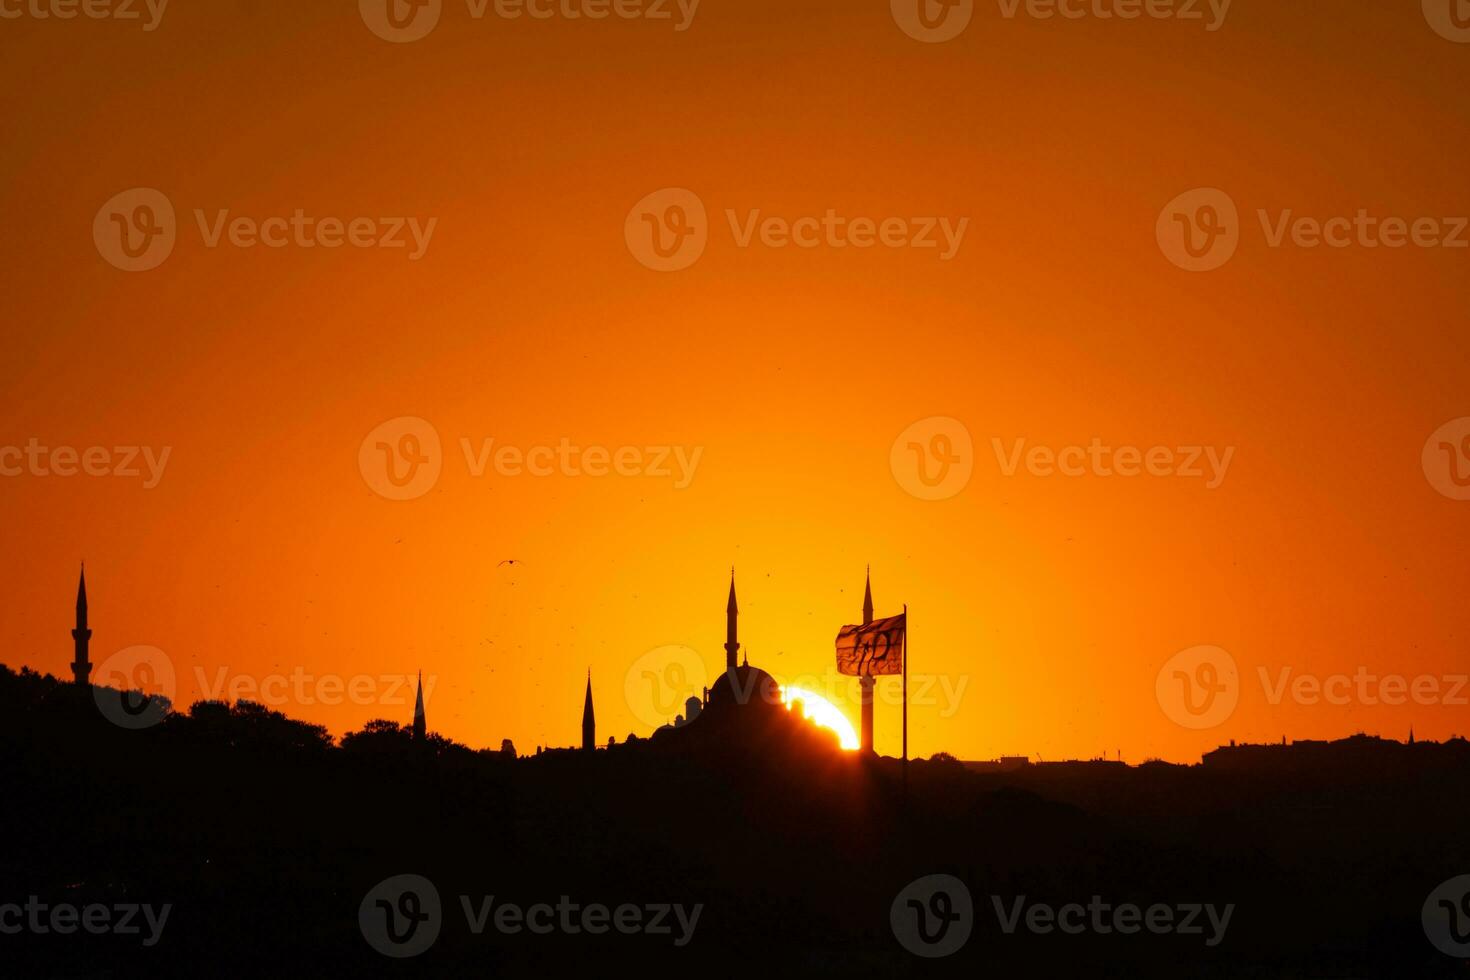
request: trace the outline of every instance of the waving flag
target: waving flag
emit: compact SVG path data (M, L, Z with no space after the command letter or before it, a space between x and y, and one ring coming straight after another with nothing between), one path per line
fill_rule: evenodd
M904 644L906 633L906 613L893 617L876 620L869 625L842 626L836 640L836 659L839 673L846 675L896 675L902 673Z

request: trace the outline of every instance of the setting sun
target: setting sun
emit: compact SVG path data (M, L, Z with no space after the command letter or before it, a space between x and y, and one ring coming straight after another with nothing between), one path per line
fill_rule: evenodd
M846 751L856 751L860 746L858 734L849 720L836 706L818 694L802 688L794 687L783 688L782 701L789 707L799 702L806 717L819 726L830 729L838 735L841 748Z

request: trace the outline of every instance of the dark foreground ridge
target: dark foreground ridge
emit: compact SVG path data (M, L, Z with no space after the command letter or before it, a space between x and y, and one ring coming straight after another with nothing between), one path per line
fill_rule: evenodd
M1360 737L1337 743L1224 750L1199 765L1088 763L974 769L946 757L910 763L906 799L899 762L838 752L828 736L777 711L745 714L741 739L719 738L718 722L599 751L548 752L520 759L379 721L334 743L325 731L253 704L201 702L146 729L128 731L105 718L90 691L43 675L0 668L0 783L5 791L0 906L56 906L171 906L157 936L139 913L134 934L47 929L0 933L4 976L407 976L559 976L572 967L655 976L764 974L1253 977L1464 977L1464 964L1433 948L1420 911L1440 883L1470 870L1464 815L1470 811L1470 747L1464 740L1410 745ZM960 879L973 901L973 933L951 957L924 959L902 946L889 916L899 895L917 879L937 873ZM373 900L374 888L397 875L422 876L437 892L436 934L412 961L379 953L364 928L431 929L429 901ZM1173 929L1128 931L1128 906L1171 908ZM952 905L919 903L936 937ZM581 910L601 905L622 918L623 930ZM1046 913L1072 905L1074 912L1064 931Z

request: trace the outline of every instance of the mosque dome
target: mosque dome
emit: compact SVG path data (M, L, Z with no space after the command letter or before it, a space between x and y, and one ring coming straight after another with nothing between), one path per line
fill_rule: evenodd
M778 706L782 704L780 687L772 676L760 669L744 664L722 674L710 689L710 708L759 705Z

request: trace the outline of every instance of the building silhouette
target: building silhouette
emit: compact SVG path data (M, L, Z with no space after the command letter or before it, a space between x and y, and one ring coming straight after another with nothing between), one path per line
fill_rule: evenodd
M417 692L412 730L414 741L423 741L426 736L426 718L423 694L422 673L420 669L418 676Z
M702 759L710 765L741 768L756 764L756 760L783 757L817 759L839 750L838 736L784 702L780 685L770 674L752 664L749 649L740 642L737 592L733 571L726 603L726 670L705 689L703 698L691 694L683 703L684 714L654 731L647 741L649 751Z
M727 654L726 667L727 673L733 672L736 666L739 647L738 638L738 604L736 594L734 569L732 568L730 585L727 603L727 640L724 646Z
M749 665L747 651L743 663L737 666L736 660L741 647L738 637L738 619L739 613L733 568L727 603L726 671L711 686L706 708L715 709L717 714L736 706L762 705L781 706L780 689L773 677L764 671Z
M860 736L860 749L865 753L874 753L874 692L876 680L871 674L864 674L859 679L861 713ZM865 593L862 614L862 626L870 626L873 621L873 605L871 589L871 571L869 566L865 575Z
M88 626L88 608L85 578L85 568L83 563L80 575L76 603L76 616L75 627L71 632L74 642L74 660L71 666L75 683L79 686L90 687L90 675L92 667L89 658L89 645L92 631Z
M590 670L589 668L587 680L582 721L582 747L584 751L593 752L596 748L595 727L595 718L590 681Z
M865 593L863 609L863 626L871 625L873 621L873 612L874 608L872 599L871 586L871 570L869 565L865 575Z

